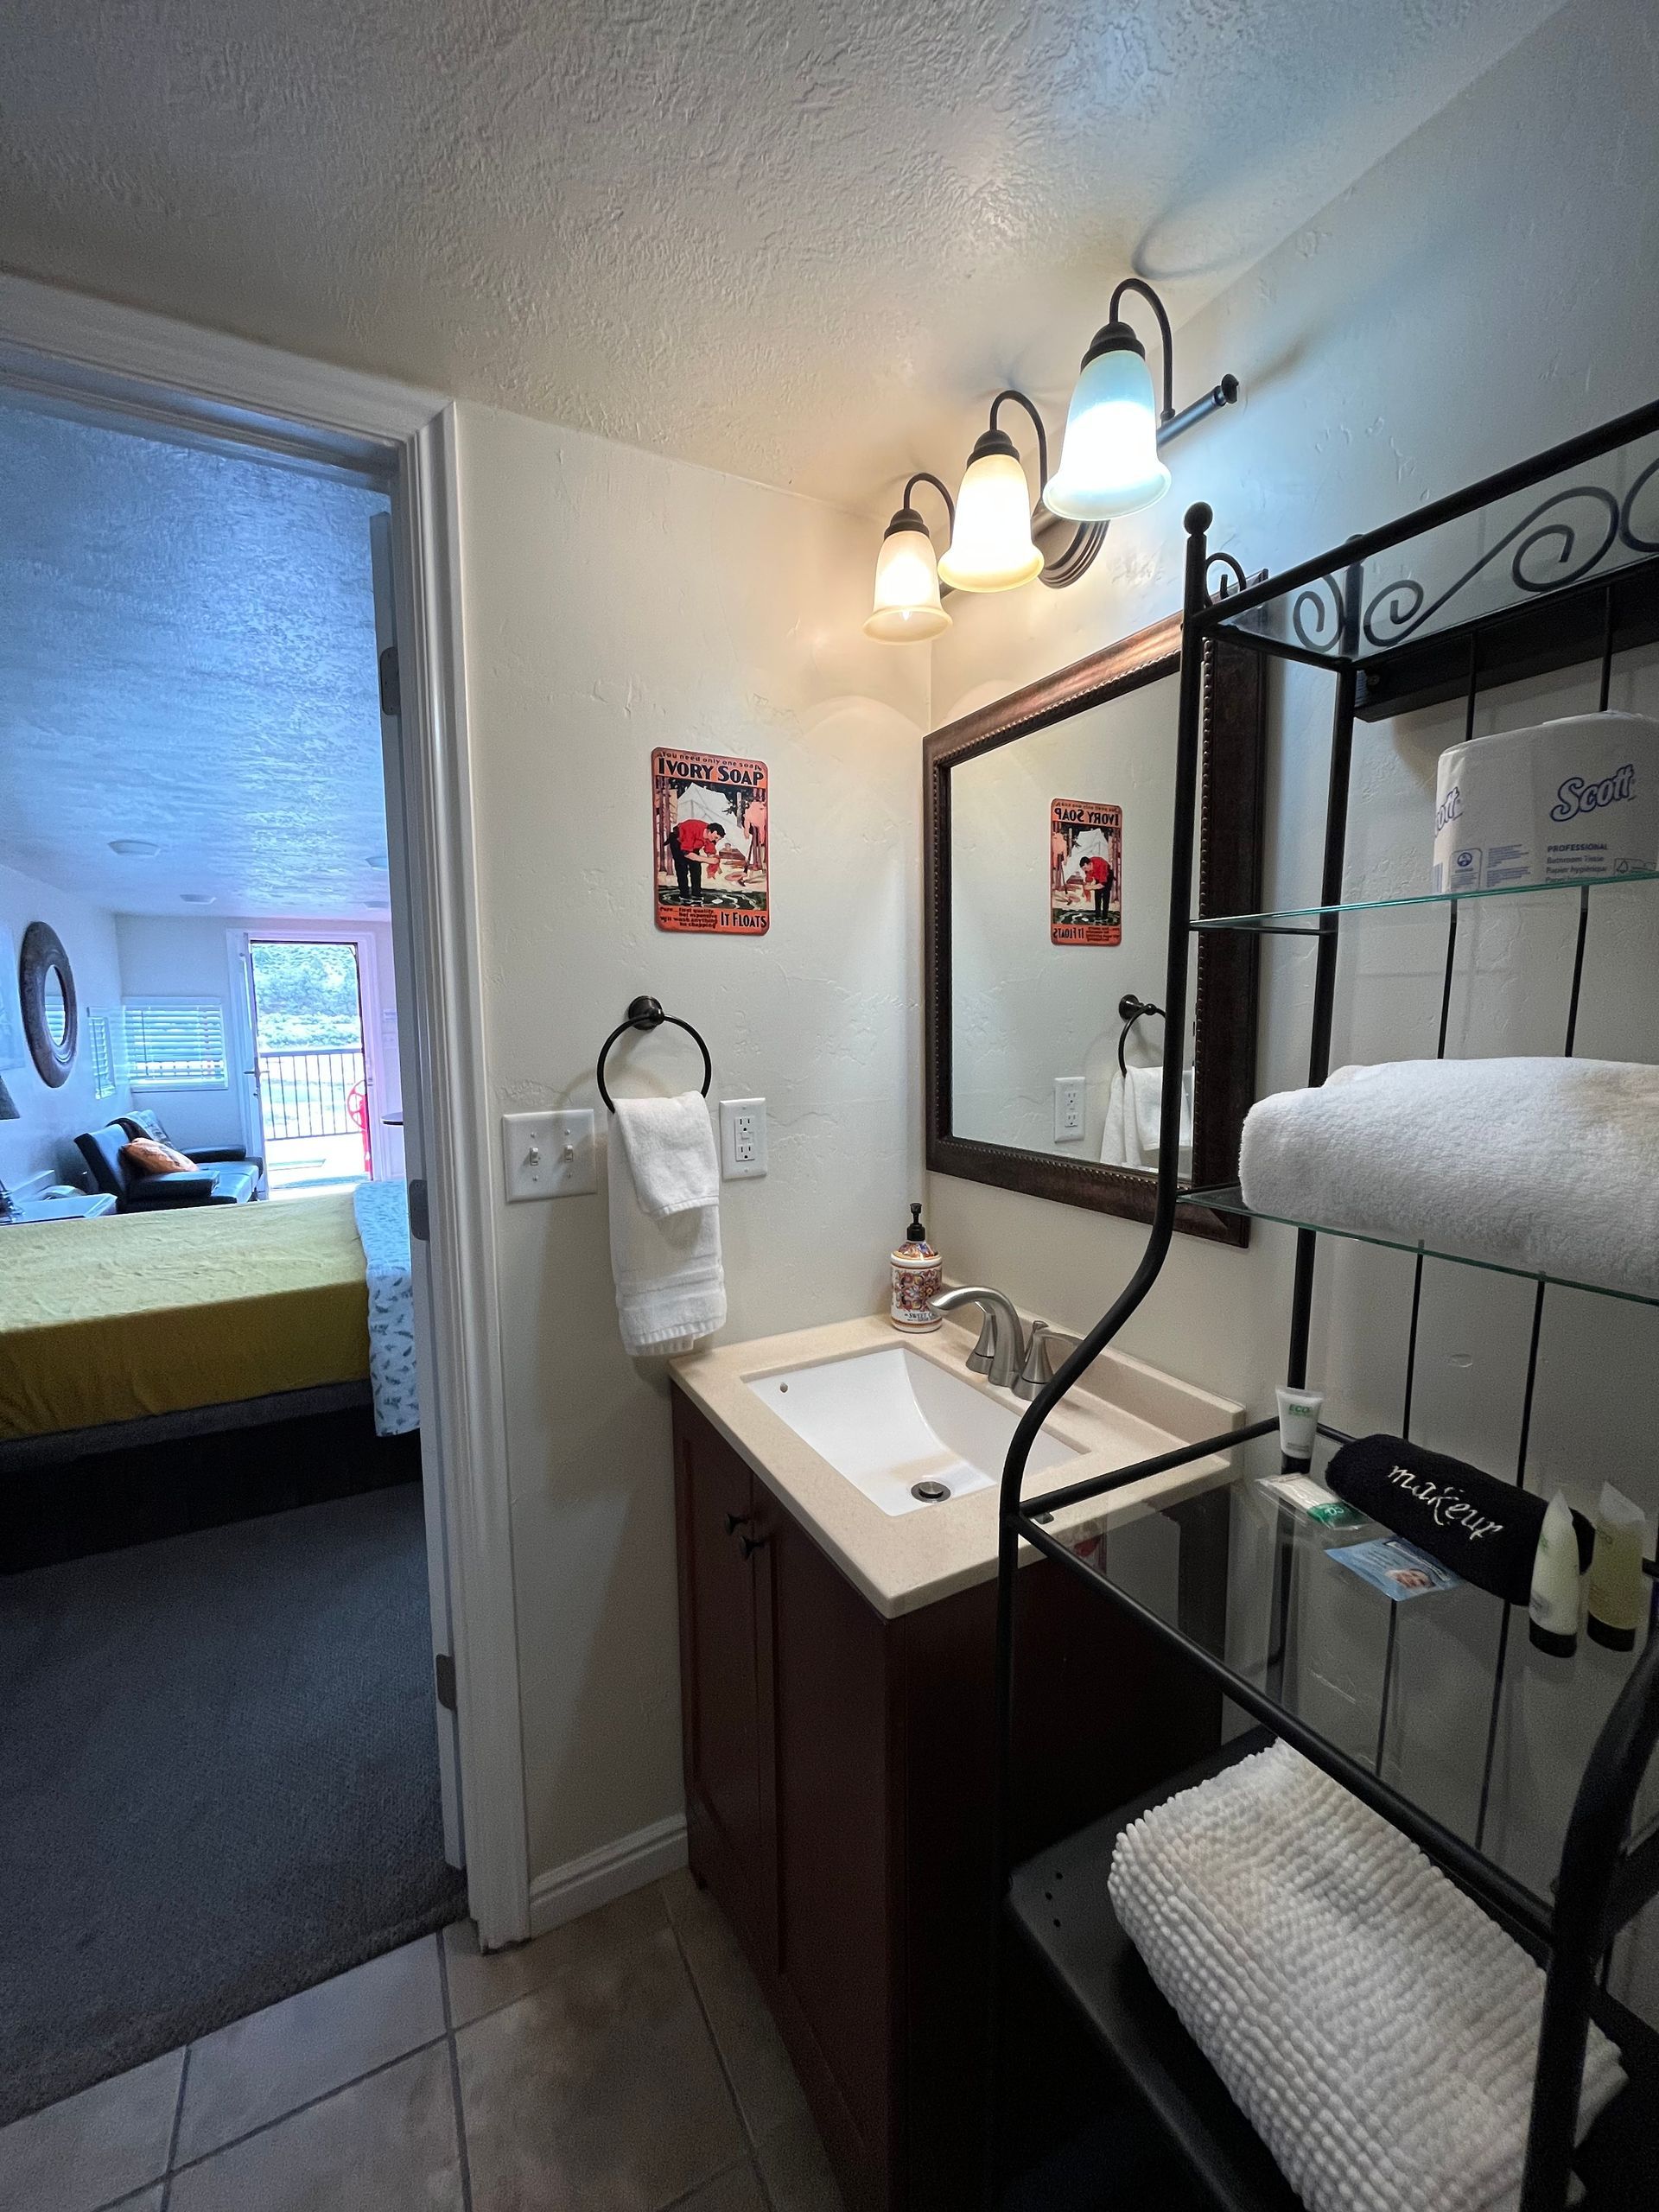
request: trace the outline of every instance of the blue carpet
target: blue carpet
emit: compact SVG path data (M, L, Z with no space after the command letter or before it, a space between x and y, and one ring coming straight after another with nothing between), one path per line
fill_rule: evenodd
M421 1491L410 1484L20 1574L0 1580L0 1851L6 1910L0 1926L0 2124L45 2105L462 1916L465 1885L442 1858Z

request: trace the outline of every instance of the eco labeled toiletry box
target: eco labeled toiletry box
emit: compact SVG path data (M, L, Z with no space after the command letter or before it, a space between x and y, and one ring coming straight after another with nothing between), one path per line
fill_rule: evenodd
M1446 750L1440 759L1432 889L1437 893L1493 890L1517 885L1643 873L1659 868L1659 723L1643 715L1611 711L1577 715L1475 739Z

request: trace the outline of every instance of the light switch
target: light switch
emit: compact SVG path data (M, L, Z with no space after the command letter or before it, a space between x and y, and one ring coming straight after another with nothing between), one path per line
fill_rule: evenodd
M597 1188L594 1111L590 1109L511 1114L501 1118L506 1198L509 1202L593 1193Z
M730 1180L764 1177L767 1172L766 1103L764 1099L721 1100L719 1110L722 1179Z
M1083 1076L1068 1076L1054 1078L1054 1139L1056 1142L1081 1142L1084 1135L1086 1081Z

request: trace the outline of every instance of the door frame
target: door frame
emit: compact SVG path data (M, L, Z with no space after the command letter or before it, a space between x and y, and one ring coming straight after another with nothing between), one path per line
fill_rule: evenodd
M528 1845L471 772L461 633L459 486L454 407L446 397L0 273L0 381L65 407L117 408L215 444L234 440L315 465L390 470L400 683L414 913L416 994L427 1015L428 1176L437 1445L448 1548L469 1907L486 1948L530 1934Z
M385 1165L385 1135L382 1134L378 1105L386 1063L378 971L378 944L372 931L361 923L319 923L269 925L235 925L229 931L232 963L249 959L253 943L350 944L355 952L363 1055L368 1097L368 1143L374 1176L380 1175ZM257 995L252 991L251 970L236 1003L238 1028L245 1027L249 1033L245 1040L257 1065ZM249 1096L261 1099L261 1087L256 1080Z

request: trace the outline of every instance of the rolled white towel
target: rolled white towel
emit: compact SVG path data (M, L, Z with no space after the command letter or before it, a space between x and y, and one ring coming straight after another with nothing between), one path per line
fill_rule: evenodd
M1659 1296L1659 1067L1574 1058L1503 1058L1413 1061L1338 1068L1320 1088L1280 1093L1258 1102L1245 1119L1239 1174L1246 1204L1261 1212L1388 1236L1643 1296Z
M1108 1885L1114 1908L1153 1977L1311 2212L1511 2212L1518 2202L1544 1987L1542 1970L1406 1838L1287 1745L1278 1743L1142 1815L1119 1839ZM1580 2133L1624 2085L1617 2048L1592 2025L1580 2104Z

